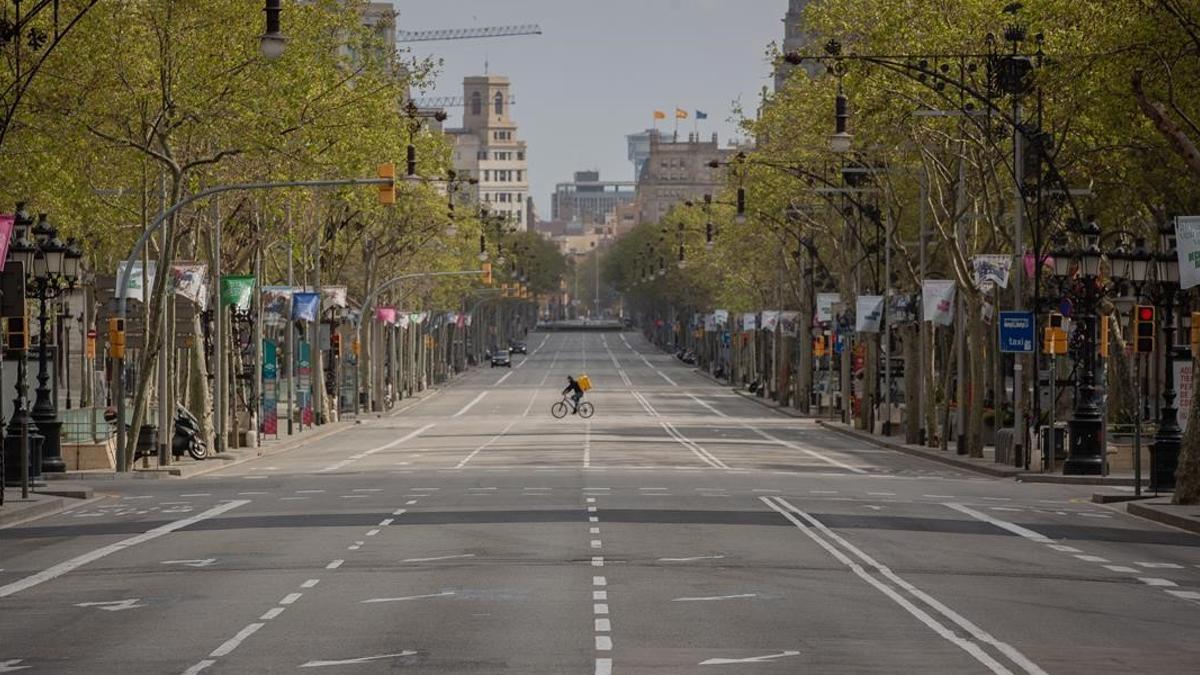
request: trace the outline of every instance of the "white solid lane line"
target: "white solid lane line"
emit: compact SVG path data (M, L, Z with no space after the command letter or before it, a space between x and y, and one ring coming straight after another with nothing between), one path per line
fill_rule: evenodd
M745 427L753 431L759 435L779 445L803 452L813 457L822 461L858 474L863 474L868 473L864 470L850 465L811 449L789 441L781 439L758 428L744 423Z
M399 602L422 599L426 599L453 596L457 593L451 591L447 591L439 593L389 598L377 598L360 601L363 604L369 604L395 602Z
M461 409L451 416L456 418L460 417L466 413L487 395L488 391L483 391Z
M726 469L730 469L725 463L705 449L688 439L685 435L680 432L669 422L663 421L660 424L669 435L686 448L690 450L705 463L714 468Z
M1012 523L998 519L960 504L954 503L946 503L945 506L1009 532L1033 541L1044 544L1050 544L1054 542L1044 535Z
M482 445L477 448L461 460L454 468L461 469L477 455L485 449L499 440L517 423L514 418L505 428Z
M210 518L220 515L249 503L251 500L234 500L217 506L190 517L174 521L154 528L143 533L94 550L63 562L30 576L0 587L0 598L10 596L56 578L90 563L112 554L152 540Z
M688 396L696 402L707 409L716 416L724 418L729 417L727 415L705 401L693 394L689 393Z
M693 602L716 601L733 599L752 598L757 597L757 594L753 593L749 593L745 594L739 594L720 596L694 597L683 597L673 599L672 602Z
M989 645L1007 657L1015 665L1031 675L1047 675L1044 671L1016 648L995 638L959 614L898 575L831 530L815 518L779 497L758 497L768 506L783 516L816 543L849 568L858 576L884 594L942 637L964 650L995 673L1010 673L1009 669L998 662L975 642L966 639L903 596L895 588L876 578L851 556L873 568L875 572L959 627L978 642Z

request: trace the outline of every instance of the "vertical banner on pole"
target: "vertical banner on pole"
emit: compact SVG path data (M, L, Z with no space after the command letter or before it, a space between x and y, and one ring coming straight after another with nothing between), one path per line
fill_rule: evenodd
M297 399L301 414L301 424L311 426L313 422L313 415L311 383L311 345L306 341L299 344L296 372L298 385Z
M276 344L270 340L264 340L262 351L263 361L262 368L263 388L262 397L263 416L262 433L278 436L278 357Z

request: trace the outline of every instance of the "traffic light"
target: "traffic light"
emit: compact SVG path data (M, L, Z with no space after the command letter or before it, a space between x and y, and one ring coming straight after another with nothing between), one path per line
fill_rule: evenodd
M494 283L492 268L492 264L489 262L483 262L481 267L482 271L482 280L485 285L490 286Z
M407 174L410 178L416 175L416 146L410 143L407 147L406 164Z
M395 203L396 194L395 183L395 167L394 163L389 162L378 165L378 177L382 179L388 179L388 183L379 185L379 190L378 199L380 204L387 205L391 205Z
M361 344L358 338L354 337L351 344L352 349L352 353L356 358L360 356L361 350Z
M331 336L330 348L331 352L331 360L335 362L340 359L341 353L341 335L335 332Z
M1067 335L1063 325L1063 315L1056 313L1051 313L1048 318L1047 325L1044 330L1043 347L1043 353L1049 355L1061 355L1067 353Z
M110 351L110 357L117 359L123 359L125 356L125 323L124 319L116 317L108 318L108 328Z
M1134 309L1134 317L1135 353L1150 353L1154 351L1156 335L1155 307L1150 305L1137 305Z
M27 323L26 318L22 317L6 317L5 322L6 323L5 330L7 338L6 349L10 351L24 351L28 349Z
M813 339L813 353L815 357L824 357L826 352L826 338L822 336Z

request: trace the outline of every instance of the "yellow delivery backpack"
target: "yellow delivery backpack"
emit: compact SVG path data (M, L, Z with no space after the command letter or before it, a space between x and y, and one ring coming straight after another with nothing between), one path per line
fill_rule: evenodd
M589 391L593 387L589 377L585 374L581 374L576 380L582 390L585 392Z

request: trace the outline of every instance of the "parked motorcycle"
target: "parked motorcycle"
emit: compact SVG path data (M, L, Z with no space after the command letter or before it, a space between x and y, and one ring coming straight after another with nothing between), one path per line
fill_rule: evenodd
M174 431L172 441L172 455L176 458L182 457L185 453L197 460L204 460L208 455L208 449L207 444L200 430L200 425L197 419L183 405L177 405L174 420ZM116 411L112 408L108 408L105 412L105 419L111 425L115 426L117 422ZM157 452L152 448L139 448L135 453L135 460L147 455L153 456ZM129 431L127 426L127 438L131 438Z

